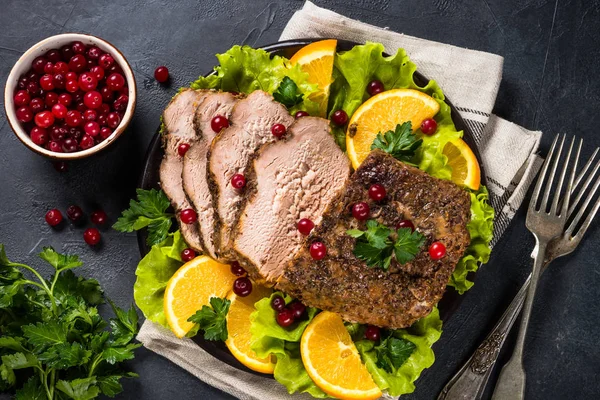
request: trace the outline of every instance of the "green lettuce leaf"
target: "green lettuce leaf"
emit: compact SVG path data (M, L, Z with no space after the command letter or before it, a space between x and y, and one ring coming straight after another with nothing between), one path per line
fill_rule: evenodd
M292 66L289 60L280 56L272 56L263 49L254 49L248 46L235 45L225 53L216 55L220 65L215 67L215 74L206 77L201 76L189 86L193 89L217 89L225 91L233 91L248 94L256 90L262 90L272 94L277 90L285 77L291 79L299 89L299 94L304 100L290 109L291 113L302 109L313 115L319 115L319 105L307 98L313 93L317 91L317 85L309 83L307 73L303 72L299 65Z
M314 397L321 398L328 397L311 379L305 369L300 355L299 344L302 334L310 322L319 311L314 308L307 308L307 318L297 323L290 328L283 328L276 323L276 313L270 305L272 298L276 295L283 296L287 304L293 300L290 296L277 292L268 297L260 300L255 304L256 311L251 314L251 330L252 338L251 347L259 357L263 358L273 354L277 359L274 371L274 378L288 389L289 394L297 392L302 393L309 393Z
M474 282L467 280L469 272L475 272L478 268L480 263L487 263L490 257L491 249L489 245L493 236L493 232L494 210L489 203L489 195L487 189L483 186L476 192L470 192L471 202L471 219L467 226L471 240L463 258L459 261L450 279L449 285L455 288L460 295L471 288Z
M134 285L134 298L137 305L143 313L146 318L165 327L169 327L163 312L163 302L164 292L168 282L171 277L183 264L180 255L182 250L188 247L182 238L179 231L172 233L162 242L153 246L150 251L140 262L136 270L137 279Z
M440 318L438 308L434 309L428 316L418 321L410 327L393 331L392 336L413 343L416 347L406 361L393 373L388 372L378 366L378 360L375 342L363 339L354 342L366 367L381 390L386 390L392 397L414 392L415 387L414 383L424 369L429 368L435 361L434 351L430 347L441 337L442 327L442 322ZM356 330L356 326L350 326L348 331L361 333L360 329Z

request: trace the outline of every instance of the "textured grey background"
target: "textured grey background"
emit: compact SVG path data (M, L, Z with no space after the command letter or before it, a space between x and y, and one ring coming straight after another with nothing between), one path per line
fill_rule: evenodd
M130 131L110 150L92 159L73 163L68 173L59 175L48 161L30 152L14 137L2 114L0 118L0 241L6 245L11 259L35 263L34 256L45 244L80 255L87 265L79 272L97 278L111 298L121 305L131 303L134 271L139 258L135 236L103 230L103 246L91 250L82 240L83 229L67 225L58 232L45 225L44 213L54 206L64 210L71 204L81 205L88 214L97 206L105 209L113 222L132 196L141 170L146 147L155 132L161 111L178 88L211 68L215 61L213 55L237 44L260 45L275 42L294 11L302 6L302 1L264 0L242 1L222 0L200 1L38 1L2 0L0 6L0 81L4 83L12 65L24 51L42 38L63 32L87 32L111 41L125 54L135 70L139 93L138 105ZM394 1L390 0L316 0L318 4L357 19L424 38L504 55L505 68L495 113L530 129L542 129L545 133L541 150L545 155L552 134L565 131L585 137L587 155L600 144L598 129L600 125L600 1L551 0ZM526 344L525 365L528 372L527 398L535 399L590 399L600 397L600 306L599 231L597 223L577 253L554 263L541 282ZM435 346L437 361L418 381L416 393L405 398L432 399L490 329L521 284L531 266L529 256L534 240L524 227L524 214L522 210L493 252L492 259L479 273L475 287L467 294L459 311L446 326L442 338ZM122 399L230 399L154 353L141 349L131 366L141 377L126 382ZM172 82L168 89L159 85L151 78L155 67L165 64L171 70Z

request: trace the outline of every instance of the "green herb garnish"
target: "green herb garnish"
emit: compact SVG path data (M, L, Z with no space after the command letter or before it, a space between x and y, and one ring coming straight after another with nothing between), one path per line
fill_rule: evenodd
M391 229L379 223L375 220L370 220L366 222L367 230L363 231L355 229L345 232L349 235L357 239L354 250L354 255L365 262L370 267L378 267L384 270L388 270L393 256L395 254L397 262L403 264L414 259L425 241L425 237L417 231L412 232L410 228L403 228L396 230Z
M371 146L371 150L380 149L388 153L400 161L409 162L414 157L416 150L422 145L422 139L418 139L412 132L412 124L411 121L396 125L395 131L390 130L383 134L380 131Z
M33 267L8 260L4 246L0 245L0 391L16 390L15 399L93 399L102 393L111 397L123 391L119 379L138 375L120 370L118 363L134 358L134 349L142 345L133 342L138 330L138 316L133 306L126 312L109 302L116 316L107 323L98 312L97 306L103 302L103 292L96 280L77 277L72 270L83 265L77 256L60 254L47 246L38 256L53 267L54 273L48 281ZM16 370L30 370L32 373L18 374Z
M147 244L151 246L164 241L171 227L174 214L166 212L170 205L169 199L162 190L150 189L152 190L137 189L137 200L130 200L129 209L124 210L121 216L113 226L113 229L123 232L130 232L144 228L148 228Z
M191 322L198 324L200 329L204 331L204 337L206 340L217 341L225 341L228 336L226 321L226 317L230 306L230 300L214 297L210 298L210 307L205 305L187 320Z
M303 99L303 95L296 84L292 79L287 76L285 76L281 82L277 90L273 94L274 99L279 102L286 106L287 108L291 108L301 103Z
M395 373L398 368L409 358L416 348L415 344L407 340L394 337L391 335L385 339L381 340L380 344L374 347L377 357L377 366L389 373Z

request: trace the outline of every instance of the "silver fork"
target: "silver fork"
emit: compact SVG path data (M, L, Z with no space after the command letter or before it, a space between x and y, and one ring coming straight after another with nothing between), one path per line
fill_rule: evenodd
M549 201L558 167L561 162L561 158L566 136L563 135L558 151L554 154L559 137L558 134L553 143L548 157L544 164L536 185L530 202L526 219L526 226L535 237L538 249L535 259L530 284L524 306L518 337L512 357L502 370L492 397L493 400L513 400L524 399L526 376L522 361L525 341L528 325L532 310L535 293L545 258L548 244L563 232L566 224L575 174L582 144L580 140L569 180L561 203L561 194L571 159L575 138L572 139L552 201L548 211ZM547 175L551 163L552 172ZM543 195L540 202L540 195L543 188Z
M491 331L469 359L445 386L438 396L438 400L477 400L481 399L486 386L501 349L514 323L522 308L531 278L531 274L525 282L505 312ZM600 207L600 197L596 202L581 224L583 213L578 213L560 237L555 239L549 244L543 266L542 271L555 259L573 252L581 241ZM586 210L600 185L600 174L596 180L587 197L583 198L593 180L600 169L600 159L596 162L592 171L586 180L585 176L596 160L597 155L600 149L596 149L578 176L573 186L572 196L578 191L573 205L569 207L568 219L572 218L576 209ZM537 254L537 249L535 249L532 258ZM584 179L583 187L578 187ZM581 223L580 229L574 229ZM583 204L578 206L583 199Z

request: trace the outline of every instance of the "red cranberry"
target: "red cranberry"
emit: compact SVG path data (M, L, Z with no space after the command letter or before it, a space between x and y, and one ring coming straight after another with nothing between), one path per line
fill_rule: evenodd
M57 209L51 209L46 213L45 218L47 224L54 227L61 223L63 218L62 213Z
M58 96L58 102L68 107L71 104L72 100L72 96L69 94L67 93L63 93Z
M437 128L437 123L434 119L430 118L431 119L426 119L422 122L421 126L421 130L424 134L428 135L432 135L436 132Z
M104 102L108 103L112 101L113 101L114 92L109 89L109 88L105 86L100 89L100 92L102 96Z
M370 211L369 205L365 202L358 202L353 205L352 209L352 213L353 217L357 219L362 221L368 219Z
M42 146L46 144L48 140L48 134L46 129L36 126L35 126L31 129L30 133L30 137L33 142L38 146Z
M155 69L154 75L155 79L159 82L162 83L166 82L169 78L169 73L168 68L164 66L161 66Z
M98 110L100 114L104 114L108 115L107 114L112 111L111 110L109 105L105 103L103 103Z
M313 259L317 261L322 259L326 256L327 252L327 250L325 244L321 242L317 241L311 244L310 249L310 254Z
M125 111L127 107L128 101L128 95L124 94L122 94L115 100L113 104L113 108L117 111Z
M58 103L58 94L54 92L48 92L45 97L45 103L47 107L51 107Z
M348 117L347 113L343 110L338 110L333 113L333 114L331 118L334 123L335 124L339 126L344 126L348 121Z
M123 75L122 75L118 73L111 73L106 80L106 86L110 88L111 90L116 91L117 91L124 87L125 83L125 79L124 79Z
M18 90L14 97L14 102L17 107L28 105L31 99L31 97L27 91L25 90Z
M40 127L43 128L47 128L54 124L55 119L53 113L50 111L42 111L35 115L35 124Z
M244 268L237 262L232 262L230 266L231 271L233 275L238 276L242 276L246 274L246 272Z
M79 88L85 92L89 92L95 90L98 84L98 80L96 78L95 74L94 74L90 72L83 72L79 77Z
M54 117L60 119L64 119L66 115L68 110L67 107L59 103L56 103L52 108L52 113Z
M97 119L97 122L103 127L105 127L107 125L107 121L106 120L107 118L107 114L100 114Z
M235 280L233 286L233 291L237 296L244 297L248 296L252 291L252 284L249 278L245 277L240 277Z
M98 81L100 81L104 78L105 74L104 70L102 67L98 66L92 66L94 67L90 68L90 73L95 76Z
M51 62L47 62L44 66L44 68L43 72L46 74L53 74L53 64Z
M79 85L77 81L78 80L68 80L65 85L65 88L68 92L73 93L79 90Z
M82 130L80 128L76 127L72 127L68 130L69 132L69 136L77 142L81 139L84 134Z
M88 121L84 126L84 130L86 134L92 137L95 137L99 135L101 130L100 126L97 122L93 121Z
M211 127L214 132L218 133L223 129L229 127L229 122L225 116L219 115L217 115L211 119Z
M106 223L107 219L108 218L106 213L102 210L96 210L98 211L94 211L91 215L91 222L96 225L103 225Z
M97 245L100 241L101 240L101 236L99 230L95 228L89 228L84 231L84 232L83 236L86 243L91 246Z
M78 75L74 72L71 71L66 73L65 76L66 81L74 80L77 81L78 79Z
M40 88L38 82L34 80L30 81L29 81L27 85L27 89L28 93L32 96L36 96L40 94Z
M58 153L62 153L63 152L62 145L60 141L51 141L48 146L50 151Z
M102 68L107 69L111 67L115 64L115 61L113 57L108 53L107 53L100 55L98 63Z
M81 54L85 53L86 49L85 45L80 41L76 41L71 44L73 52L76 54Z
M46 57L50 62L55 63L60 62L61 58L61 55L59 51L55 49L52 49L46 53Z
M54 80L53 76L49 74L46 74L41 77L39 82L42 89L47 90L45 91L50 91L54 90Z
M45 103L41 98L37 97L32 99L29 105L30 108L32 112L37 114L45 109Z
M180 216L181 221L186 224L191 224L196 222L197 220L197 215L194 209L189 208L181 211Z
M106 139L111 135L113 131L110 128L106 127L102 127L104 128L101 128L100 135L102 139Z
M86 93L81 90L77 90L77 91L73 93L73 100L75 103L79 103L82 102L85 94Z
M44 67L48 61L44 57L40 56L34 59L31 65L33 70L37 73L42 74L44 71Z
M62 61L58 61L60 62L56 62L53 66L53 70L54 74L59 74L66 75L68 72L69 74L69 69L68 64Z
M107 119L107 124L109 127L114 129L115 128L120 124L121 120L121 118L119 114L115 112L112 112L108 114Z
M298 301L294 301L288 306L289 308L292 312L295 320L298 320L304 317L306 310L306 306L300 302Z
M270 304L271 304L272 309L278 312L280 312L284 310L286 306L285 301L283 297L279 295L275 295L272 299Z
M378 80L372 80L367 86L367 91L369 95L374 96L384 91L384 86L382 82Z
M83 101L86 107L90 109L95 109L99 108L102 104L102 100L103 100L102 96L99 92L95 91L89 91L83 96Z
M96 110L90 109L84 110L83 117L85 121L95 121L97 118L98 114ZM84 97L84 101L85 103L85 99Z
M276 137L279 138L283 137L284 136L286 132L286 128L285 125L281 124L277 123L279 124L274 124L271 129L272 134Z
M22 77L18 80L17 87L20 90L26 90L27 88L28 80L26 77Z
M55 88L61 90L65 89L67 80L66 81L65 75L61 74L54 74L53 77L53 83Z
M33 113L29 107L25 106L21 107L16 110L16 116L19 122L25 123L30 122L33 118Z
M79 101L76 106L76 110L83 114L87 108L84 102L83 101Z
M183 250L180 255L183 262L187 262L190 261L196 257L196 252L193 250L189 248L187 248Z
M83 121L83 118L81 112L74 110L72 110L67 112L65 119L66 124L72 127L76 127L80 125Z
M73 138L66 138L63 142L62 147L64 151L64 152L69 153L76 152L77 150L78 143L76 142L78 141Z
M186 143L183 143L178 146L178 153L182 158L186 154L190 147L190 145Z
M60 50L62 55L62 58L65 60L70 60L72 56L73 58L74 53L71 46L69 45L63 45Z
M379 184L374 184L370 186L369 191L369 196L372 200L376 201L380 201L384 199L386 196L386 192L385 187Z
M288 327L293 324L294 320L293 311L292 311L288 309L285 309L277 313L276 320L278 324L282 327Z
M305 218L299 220L297 224L297 228L298 230L301 234L306 236L310 234L314 227L314 223L309 219Z
M72 222L76 223L80 221L82 219L83 215L83 211L79 206L75 205L72 205L68 207L66 212L68 217Z
M409 220L402 220L396 225L396 229L409 228L414 232L415 228L414 223Z
M444 244L438 241L436 241L431 244L429 248L429 254L432 260L438 260L444 257L446 253L446 248Z
M375 342L380 340L380 328L375 326L370 325L366 328L365 333L365 338L371 341Z
M67 129L63 127L58 125L53 125L55 126L50 127L50 135L51 139L55 141L59 141L64 139L67 133Z
M297 119L303 117L309 116L309 113L305 111L299 111L295 113L295 118Z
M244 175L240 174L235 174L231 179L231 185L236 189L241 189L245 187L246 183L246 181Z
M77 54L70 58L68 65L70 70L78 73L84 71L86 68L87 64L87 60L83 54Z
M86 150L93 147L95 144L93 137L87 134L84 134L79 143L79 145L82 150Z
M87 58L93 60L98 60L102 54L102 50L95 46L90 46L87 51Z
M57 161L52 163L56 171L60 172L58 173L63 173L68 171L68 163L63 161Z

